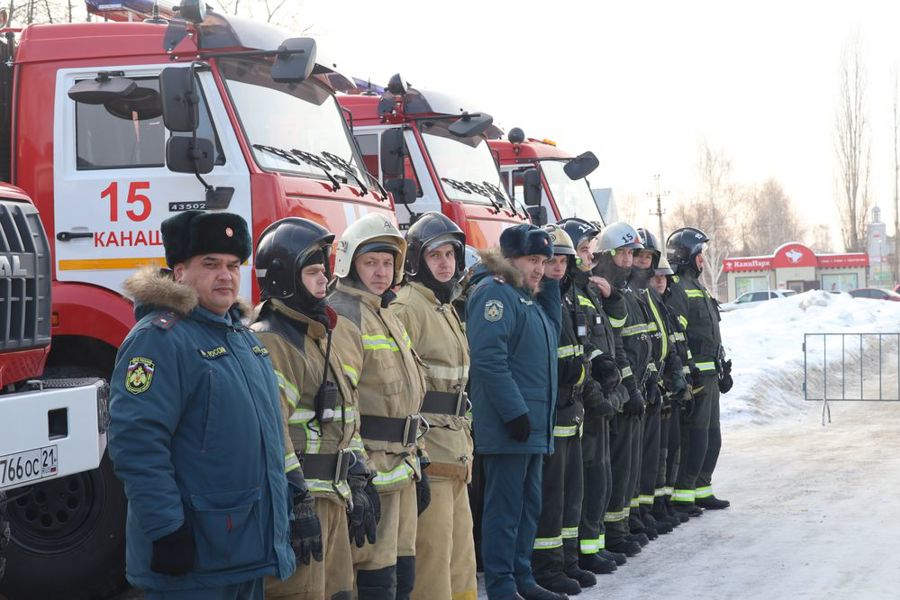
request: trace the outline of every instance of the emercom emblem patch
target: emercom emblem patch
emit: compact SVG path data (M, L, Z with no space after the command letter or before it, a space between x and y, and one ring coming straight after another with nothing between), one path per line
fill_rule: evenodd
M502 318L504 306L502 302L498 300L489 300L485 303L484 314L485 321L496 322Z
M154 362L150 359L143 357L135 357L130 360L125 376L125 386L127 391L133 394L139 394L150 388L154 374L155 366Z

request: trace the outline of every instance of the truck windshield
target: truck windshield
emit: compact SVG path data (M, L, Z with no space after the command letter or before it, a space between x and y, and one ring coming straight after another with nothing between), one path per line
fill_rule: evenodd
M572 180L565 174L564 169L565 161L542 161L540 164L552 195L560 214L561 218L578 217L590 221L602 221L601 216L598 210L588 185L585 179Z
M324 177L323 166L339 177L346 173L357 178L366 177L345 125L342 114L335 98L325 86L310 79L299 84L274 82L270 76L271 65L265 61L242 59L220 59L219 67L257 162L264 169L296 173L314 177ZM314 160L295 159L290 153L298 154ZM284 149L284 152L271 152L269 148Z
M490 205L493 200L506 208L511 206L508 196L503 186L495 163L485 140L481 137L461 138L453 135L448 131L449 121L425 121L420 124L420 131L445 194L451 200Z

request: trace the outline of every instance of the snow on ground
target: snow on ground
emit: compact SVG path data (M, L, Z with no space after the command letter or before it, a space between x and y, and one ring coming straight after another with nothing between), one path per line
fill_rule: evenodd
M755 307L722 313L721 330L727 357L733 360L734 388L721 398L721 418L725 427L767 422L796 415L803 404L803 345L805 333L900 333L900 303L868 299L856 299L847 294L834 294L823 291L811 291L789 297L770 300ZM836 365L840 348L839 339L829 340L828 353L829 365ZM812 357L821 357L821 338L810 344ZM829 376L829 386L836 381L833 371Z

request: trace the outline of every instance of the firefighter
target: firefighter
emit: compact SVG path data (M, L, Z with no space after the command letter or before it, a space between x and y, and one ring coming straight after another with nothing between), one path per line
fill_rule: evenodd
M381 213L370 213L348 226L338 242L335 261L336 286L329 298L332 308L347 321L347 326L333 342L340 347L355 347L354 353L363 358L351 368L356 371L360 413L360 432L374 477L372 481L379 495L381 514L374 543L352 548L358 596L367 599L407 599L412 592L415 578L416 517L428 500L428 480L421 467L422 451L418 440L425 427L419 414L424 394L424 382L409 336L390 305L396 296L391 289L402 280L406 243L394 225Z
M692 413L682 418L680 462L672 501L676 509L692 516L699 515L702 509L724 509L730 505L729 501L716 498L713 494L711 480L721 445L721 436L719 418L719 378L721 347L718 305L699 280L705 261L703 253L709 240L705 233L696 228L686 227L672 232L667 241L667 257L676 274L672 279L672 305L677 318L682 322L698 373L693 382L694 400Z
M597 241L595 273L607 279L623 300L625 307L625 316L616 338L616 358L628 399L610 425L610 452L613 474L613 488L604 521L607 548L614 552L634 557L649 540L644 533L630 533L630 507L638 502L635 496L640 460L641 434L640 423L645 410L644 384L648 375L647 367L651 357L651 345L647 332L647 321L637 296L628 284L633 262L633 252L643 247L638 232L627 223L617 222L604 228Z
M124 289L134 299L137 322L119 349L111 384L109 452L128 499L126 568L127 579L150 599L263 599L265 576L273 575L285 580L305 551L314 550L318 531L316 517L294 513L304 523L290 523L291 498L284 470L284 449L278 386L267 349L241 321L245 313L238 301L241 265L251 254L251 243L246 222L236 214L186 211L164 220L161 229L166 261L171 271L146 268L125 281Z
M577 541L583 494L583 481L580 431L584 416L582 393L589 377L584 349L587 331L583 310L579 307L572 280L576 263L575 248L568 234L559 225L549 225L543 228L550 236L554 255L546 267L546 277L559 282L561 297L561 321L557 355L557 406L555 424L553 428L554 452L543 459L542 506L532 557L532 567L537 583L548 590L575 595L584 587L596 585L594 574L579 568Z
M426 391L421 412L429 425L424 440L431 463L427 468L431 491L431 503L419 516L416 540L416 586L412 598L424 600L443 598L458 600L475 600L477 596L472 514L469 503L467 484L471 478L473 445L466 390L469 367L468 346L462 323L452 304L458 290L457 281L465 269L464 256L465 236L456 224L439 212L428 212L419 217L406 233L407 251L405 266L405 281L394 304L398 317L404 324L417 353L425 364Z
M553 280L542 281L546 261L552 257L552 245L548 233L528 223L504 229L500 238L500 248L486 251L472 279L472 288L467 304L467 331L471 358L470 381L477 452L482 455L485 478L484 505L482 524L482 554L488 599L515 599L552 600L566 597L540 587L534 579L530 561L540 513L541 500L542 456L553 452L552 430L555 417L557 366L556 351L559 336L560 308L559 283Z
M578 267L573 276L573 284L580 311L584 316L587 333L586 355L590 361L591 378L586 382L583 395L585 414L582 439L584 494L579 530L579 563L581 568L599 574L609 574L626 561L625 555L611 552L606 549L603 519L611 492L612 478L609 450L609 422L620 409L627 397L615 358L615 322L621 326L625 320L624 302L608 281L591 273L594 263L593 243L601 231L594 225L577 217L559 221L575 244Z
M279 384L285 436L285 470L292 489L307 491L303 504L312 504L322 527L322 556L307 567L299 568L288 581L267 580L266 597L299 600L349 598L353 587L351 537L360 547L366 539L374 543L380 504L369 474L365 469L366 457L359 434L355 368L361 357L346 356L353 348L336 347L334 340L347 325L346 319L338 318L325 299L330 273L330 254L334 235L313 221L293 217L274 222L263 232L258 241L255 267L262 300L255 313L254 330L269 352ZM348 531L348 512L353 525Z

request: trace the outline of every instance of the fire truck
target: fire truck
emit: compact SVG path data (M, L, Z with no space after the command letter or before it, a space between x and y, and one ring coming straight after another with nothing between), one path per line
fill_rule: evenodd
M480 250L497 245L503 228L530 220L526 210L512 200L503 185L487 140L502 134L489 114L477 112L467 112L462 101L444 93L421 90L408 86L399 75L394 75L384 89L368 85L351 93L338 95L339 102L347 110L354 134L367 168L393 194L398 222L405 228L425 211L440 211L460 226L466 235L468 244Z
M494 138L489 141L491 149L498 154L504 187L515 201L523 202L535 223L541 224L566 218L577 217L603 224L603 219L594 199L586 177L598 167L599 161L593 153L588 151L576 156L563 151L552 140L527 138L521 128L511 128L506 139Z
M40 214L49 242L43 255L49 266L40 282L53 302L42 324L53 341L48 353L42 337L46 371L61 379L109 378L117 349L134 322L132 304L121 292L121 284L137 267L165 265L159 226L165 218L184 210L227 210L244 216L256 236L272 221L292 215L312 219L337 232L369 211L395 214L390 195L368 175L334 93L332 70L316 62L315 40L295 37L273 26L207 11L203 0L183 0L178 8L150 0L87 0L88 10L104 22L38 25L0 31L0 179L21 188ZM81 423L69 413L67 436L78 436L77 427L92 427L95 462L64 478L74 452L26 423L25 414L46 408L24 401L0 404L0 456L56 446L59 471L38 483L10 490L6 507L12 532L0 594L13 599L103 597L124 586L124 497L103 450L97 422ZM11 270L28 268L14 249L0 258L0 304L7 313L15 309L3 273L5 255ZM26 240L36 225L0 219L2 237ZM241 270L243 291L257 297L251 260ZM32 293L12 287L13 299ZM11 440L4 426L22 434Z

